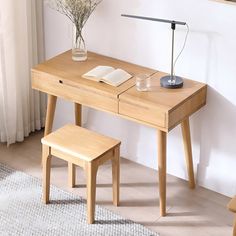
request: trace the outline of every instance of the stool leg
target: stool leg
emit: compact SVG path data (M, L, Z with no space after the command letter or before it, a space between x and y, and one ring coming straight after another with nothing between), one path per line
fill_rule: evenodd
M51 162L50 147L43 145L43 153L42 157L43 171L43 201L46 205L47 204L49 203L50 185L50 174Z
M69 187L73 188L75 187L76 179L76 166L72 163L68 163L68 183Z
M120 152L119 147L116 147L114 150L114 156L112 160L112 173L113 191L113 205L118 206L119 204L119 194L120 176Z
M98 166L97 165L95 162L88 162L86 165L87 184L87 220L88 224L92 224L94 222L95 210L96 189L96 178Z

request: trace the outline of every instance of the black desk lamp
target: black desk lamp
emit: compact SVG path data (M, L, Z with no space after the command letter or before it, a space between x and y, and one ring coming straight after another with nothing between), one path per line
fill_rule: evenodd
M174 32L176 28L176 24L182 25L186 25L186 22L174 21L162 19L146 17L130 15L123 14L120 16L126 17L140 19L146 20L155 21L166 23L170 23L171 24L172 34L172 42L171 61L171 74L167 76L162 77L160 81L161 86L167 88L172 88L170 89L177 88L181 88L183 85L183 80L181 77L177 76L174 75Z

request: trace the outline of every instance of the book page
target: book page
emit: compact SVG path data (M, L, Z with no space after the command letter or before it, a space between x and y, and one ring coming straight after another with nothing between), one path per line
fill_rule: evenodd
M82 77L89 79L90 79L98 81L106 75L110 73L115 70L113 67L107 66L98 66L96 67L83 75Z
M121 69L117 69L108 74L104 76L103 76L101 81L105 82L106 83L114 86L118 86L132 77L132 75L131 75L125 71Z

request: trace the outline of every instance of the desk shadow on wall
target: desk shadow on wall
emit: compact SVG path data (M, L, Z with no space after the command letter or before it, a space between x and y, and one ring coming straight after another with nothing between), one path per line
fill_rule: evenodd
M198 178L199 184L224 194L231 195L236 194L236 175L235 171L236 163L236 106L210 86L208 86L207 100L207 104L202 115L200 150L200 158L198 168Z

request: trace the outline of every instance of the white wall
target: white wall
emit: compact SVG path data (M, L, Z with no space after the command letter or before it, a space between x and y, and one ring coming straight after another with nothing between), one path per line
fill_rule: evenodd
M170 65L170 42L171 36L170 27L164 24L128 19L120 17L120 13L127 13L186 21L189 25L190 32L186 48L176 68L176 74L195 80L205 82L209 85L208 92L207 106L191 117L192 140L195 168L199 184L213 190L230 196L236 194L236 95L235 91L236 71L236 32L235 28L236 18L236 5L228 5L207 0L128 0L104 0L89 20L85 28L87 46L89 50L160 70L168 72ZM156 169L157 165L156 130L100 112L91 109L88 113L87 127L112 136L122 140L122 156ZM45 7L45 38L47 59L71 47L70 24L67 19L49 8ZM176 127L168 136L168 173L186 179L185 165L180 128ZM57 108L55 126L60 126L65 123L73 121L73 110L72 104L60 101ZM186 31L184 27L178 26L176 32L176 50L181 47Z

